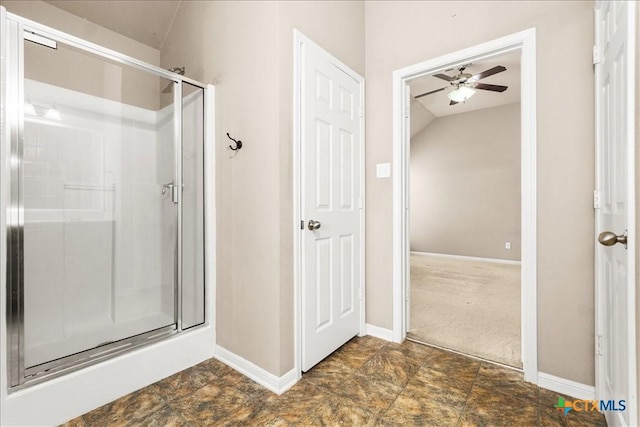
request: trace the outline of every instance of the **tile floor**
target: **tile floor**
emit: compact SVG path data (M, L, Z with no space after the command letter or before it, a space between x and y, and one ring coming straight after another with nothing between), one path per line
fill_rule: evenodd
M566 416L553 407L560 395L524 382L518 372L441 350L407 341L399 345L368 337L353 339L309 372L290 390L279 397L220 362L212 359L117 400L69 422L64 426L249 426L314 426L318 425L371 426L375 425L450 426L607 426L602 414L570 411Z

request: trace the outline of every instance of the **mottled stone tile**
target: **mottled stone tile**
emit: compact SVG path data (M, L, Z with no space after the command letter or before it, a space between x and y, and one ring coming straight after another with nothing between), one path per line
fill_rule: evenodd
M336 426L340 425L351 426L375 426L377 419L376 413L368 410L360 405L348 399L335 397L331 397L322 402L306 417L300 423L300 425L307 426Z
M452 407L459 410L463 408L473 385L472 381L459 379L427 367L423 366L410 381L403 393L408 394L420 399L429 400Z
M197 365L166 378L149 386L162 396L167 402L179 398L191 395L204 386L213 383L218 382L220 379L209 370L199 365Z
M486 388L489 388L494 391L506 394L527 402L538 402L538 386L524 381L522 372L517 371L495 365L489 363L483 362L478 373L476 382Z
M125 396L110 403L83 415L84 420L88 426L107 426L120 425L124 426L144 418L165 405L165 401L152 388L148 387Z
M300 421L312 411L323 401L329 398L329 392L321 388L316 387L305 381L300 381L289 390L281 395L274 395L267 398L264 403L266 409L275 413L283 420L293 423L297 423Z
M347 366L357 369L361 367L384 346L384 342L378 339L366 336L364 337L356 337L344 345L330 356L330 359L340 362Z
M244 416L248 416L251 411L252 403L249 397L232 387L220 387L212 384L204 387L197 391L191 396L171 401L170 405L176 412L180 414L189 422L198 425L220 425L222 421L233 415L239 417Z
M234 387L250 397L259 400L263 400L275 394L269 390L242 374L234 370L233 370L221 379L222 383Z
M537 400L529 402L524 402L512 396L498 393L493 390L474 385L469 397L460 422L460 426L517 426L522 427L537 426L538 421Z
M324 360L314 367L308 372L304 374L302 380L307 382L315 386L322 387L331 390L339 386L351 375L356 371L356 369L343 363L344 362L331 358L329 358Z
M393 402L402 390L402 387L395 385L391 383L373 378L358 372L342 384L342 386L334 391L337 396L349 399L367 409L378 413L387 409Z
M400 425L423 426L454 426L457 422L460 416L459 411L451 407L434 401L423 396L419 396L406 389L398 397L391 406L384 414L380 424L391 426Z
M196 364L196 368L204 370L214 374L215 376L220 377L224 376L233 370L232 368L216 359L212 358L197 365Z
M152 413L145 417L129 425L139 427L187 427L191 425L180 415L168 406L166 406L161 409Z
M280 417L278 414L263 406L258 406L254 402L255 408L253 412L247 417L240 419L237 417L228 417L223 424L234 426L240 425L247 426L288 426L293 425Z
M410 360L420 365L424 363L434 350L434 348L426 345L414 342L409 340L406 340L400 344L392 343L388 344L387 346L400 351L402 353Z
M480 367L480 362L477 360L450 352L438 349L434 349L428 357L424 365L432 369L440 371L453 377L455 377L465 381L474 381Z
M277 424L284 424L278 421L279 419L279 415L265 408L263 405L259 404L254 400L248 400L239 409L230 412L216 420L215 426L263 426Z
M574 400L569 396L541 388L539 388L538 400L541 407L554 407L558 402L558 398L562 398L566 400Z
M582 413L571 411L566 415L554 413L549 410L540 411L540 426L551 426L574 427L607 427L607 423L604 414L597 411Z
M562 419L557 417L557 414L547 411L540 410L538 416L538 426L543 427L567 427ZM562 417L562 414L559 416Z
M373 349L378 350L387 344L389 342L375 337L369 336L364 336L360 337L356 336L349 341L345 346L353 345L360 349L369 351Z
M384 347L371 358L360 370L361 373L370 377L388 382L398 386L403 387L409 382L409 378L419 369L420 364L414 360L408 357L398 349L390 347Z
M269 422L266 424L260 424L258 423L254 424L250 423L249 425L261 426L270 427L284 427L295 426L295 424L293 424L279 417L278 417L273 420Z
M86 427L86 424L82 416L81 416L71 420L63 424L59 426L61 427Z
M567 414L565 422L568 427L579 427L583 426L590 427L607 427L607 423L604 414L596 411L592 411L579 413L571 411L574 413Z

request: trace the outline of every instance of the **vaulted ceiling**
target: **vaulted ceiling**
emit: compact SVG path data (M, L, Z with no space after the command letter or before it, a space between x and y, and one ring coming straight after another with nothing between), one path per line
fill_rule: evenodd
M47 3L106 28L147 45L157 49L161 48L180 5L181 1L169 0L106 1L102 0L89 1L53 0L45 0Z
M475 95L465 103L450 105L447 96L450 91L448 82L430 75L419 78L410 82L410 92L414 97L420 94L445 87L446 90L418 98L421 105L437 117L466 112L519 102L521 90L520 85L520 70L521 54L519 50L478 61L466 67L465 73L476 74L499 65L504 66L507 70L481 80L481 83L509 86L507 90L501 93L482 90L477 90ZM458 70L454 69L442 73L451 76L458 74Z

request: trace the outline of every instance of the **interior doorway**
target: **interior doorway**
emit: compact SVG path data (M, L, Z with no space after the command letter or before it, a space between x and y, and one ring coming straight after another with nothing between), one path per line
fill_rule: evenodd
M410 81L426 76L445 72L465 65L510 52L521 51L521 68L520 83L521 105L520 115L521 125L520 137L521 193L521 313L522 365L525 380L538 383L537 360L536 220L536 88L535 29L533 28L400 69L395 71L393 77L393 94L394 99L393 118L394 127L393 150L393 335L394 341L401 342L406 338L409 325L410 303L410 186L409 170L411 145L410 140Z
M410 81L409 242L410 247L409 300L407 338L521 369L521 255L520 80L521 50L515 50L448 69L443 72L423 76Z

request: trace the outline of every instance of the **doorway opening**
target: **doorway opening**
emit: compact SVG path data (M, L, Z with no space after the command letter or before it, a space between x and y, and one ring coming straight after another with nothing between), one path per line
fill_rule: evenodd
M409 204L410 268L407 338L521 369L520 254L521 245L520 206L520 49L410 81L410 120Z
M519 278L521 287L520 307L521 365L526 381L537 383L536 276L536 175L535 28L524 31L394 71L394 176L394 220L393 326L393 337L395 342L403 342L411 328L411 269L412 217L411 210L413 193L410 174L412 158L410 106L412 97L412 85L424 79L433 79L432 75L441 74L456 77L467 64L486 64L513 55L520 58L520 109L518 116L520 120L519 170L520 174L520 231L521 261ZM509 241L513 255L515 239L502 241L503 249ZM484 255L483 258L500 259L496 256ZM439 203L438 199L433 198L431 205ZM440 328L446 331L450 326L446 324ZM468 204L464 204L461 209L469 209ZM484 178L477 178L481 186ZM458 78L452 83L460 83ZM476 71L481 72L490 66ZM502 327L497 323L494 328ZM447 105L443 107L458 107Z

